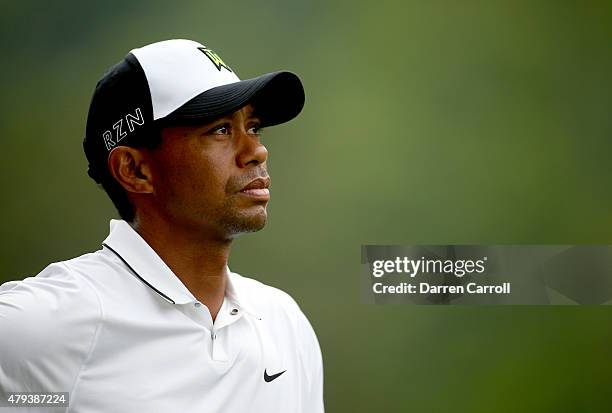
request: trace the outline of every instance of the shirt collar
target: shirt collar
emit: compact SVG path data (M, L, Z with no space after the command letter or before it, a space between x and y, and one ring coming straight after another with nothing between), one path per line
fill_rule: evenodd
M102 245L118 256L131 271L147 285L171 303L176 304L186 304L198 301L153 249L126 221L112 219L110 223L110 232L107 238L103 241ZM233 305L257 317L259 317L247 303L246 295L241 284L240 276L231 272L226 265L228 275L225 294Z

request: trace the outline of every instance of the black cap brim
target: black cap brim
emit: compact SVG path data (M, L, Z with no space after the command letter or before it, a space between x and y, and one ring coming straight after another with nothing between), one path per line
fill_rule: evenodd
M261 126L272 126L286 122L296 117L302 110L305 98L302 84L298 76L288 71L281 71L265 74L258 77L212 88L194 97L172 113L158 121L163 126L186 125L207 123L234 112L249 103L253 104L256 115L261 119Z

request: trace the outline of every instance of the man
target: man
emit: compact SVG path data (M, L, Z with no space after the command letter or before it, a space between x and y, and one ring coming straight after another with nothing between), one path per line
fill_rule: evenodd
M231 272L227 265L232 241L238 234L260 230L266 224L270 179L266 170L267 151L260 139L260 128L286 122L299 114L305 101L301 81L291 72L275 72L242 82L216 53L199 43L187 40L169 40L135 49L104 75L95 88L88 116L84 148L89 164L88 174L105 188L123 220L111 220L111 231L99 251L48 266L35 277L0 286L0 392L5 400L13 392L67 392L71 412L296 412L315 413L323 411L323 369L319 345L313 329L293 298L280 290Z

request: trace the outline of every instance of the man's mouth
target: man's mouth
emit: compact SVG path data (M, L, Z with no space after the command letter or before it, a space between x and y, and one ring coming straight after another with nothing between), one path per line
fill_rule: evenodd
M270 178L269 177L265 178L259 178L255 179L246 185L240 192L241 193L251 198L254 198L262 200L269 200L270 196L269 188L270 184Z

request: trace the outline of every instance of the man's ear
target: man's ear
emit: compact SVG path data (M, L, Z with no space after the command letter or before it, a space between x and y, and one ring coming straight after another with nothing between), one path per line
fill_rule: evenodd
M109 170L113 176L126 191L134 193L152 193L153 189L151 169L142 151L136 148L124 146L117 146L110 152L108 160L108 166Z

